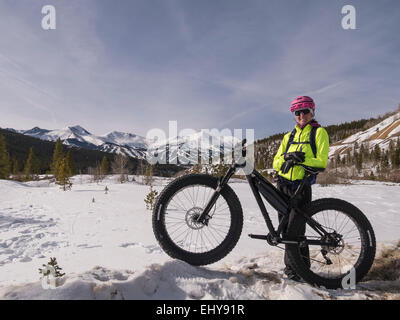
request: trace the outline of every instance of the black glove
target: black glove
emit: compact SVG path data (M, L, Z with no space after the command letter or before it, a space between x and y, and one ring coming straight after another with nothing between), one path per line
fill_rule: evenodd
M281 171L281 172L285 174L289 172L289 170L293 167L294 163L294 161L292 160L287 160L289 161L285 161L282 165L280 169Z
M305 153L303 152L299 152L298 151L294 152L286 153L284 156L284 158L286 161L291 160L295 162L296 163L301 163L305 161Z

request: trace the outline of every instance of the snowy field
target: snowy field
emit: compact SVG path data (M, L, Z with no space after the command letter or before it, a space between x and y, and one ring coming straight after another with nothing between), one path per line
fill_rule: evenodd
M249 187L245 181L236 180L230 184L240 199L244 214L244 229L237 245L229 255L217 263L204 267L193 267L183 262L171 259L160 248L154 237L151 224L151 211L145 208L144 199L150 188L137 182L117 183L117 177L110 176L101 183L90 183L90 176L74 176L72 190L65 192L47 180L24 183L0 180L0 299L387 299L399 297L400 279L396 281L370 281L360 283L355 290L324 290L288 280L283 275L283 250L268 246L264 241L250 239L247 234L267 234L264 221ZM313 187L313 198L333 197L344 199L358 206L370 220L375 230L379 250L395 247L400 237L400 184L363 181L352 184L323 187L317 185ZM48 262L51 257L56 257L59 265L66 274L62 279L62 285L54 289L43 289L38 269ZM167 183L169 179L157 179L154 188L160 192ZM271 207L267 206L276 223L275 213ZM397 288L385 292L384 287ZM109 189L108 194L104 190L106 185Z

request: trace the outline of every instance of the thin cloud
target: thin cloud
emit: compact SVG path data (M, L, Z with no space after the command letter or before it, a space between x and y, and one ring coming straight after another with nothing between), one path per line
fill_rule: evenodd
M176 23L177 27L179 33L187 43L189 43L193 41L192 33L191 29L187 21L183 7L179 5L178 1L174 0L170 0L165 3L168 8L170 13L172 17Z
M310 95L316 94L320 94L335 88L342 85L346 83L345 81L342 81L328 85L316 90L309 92Z

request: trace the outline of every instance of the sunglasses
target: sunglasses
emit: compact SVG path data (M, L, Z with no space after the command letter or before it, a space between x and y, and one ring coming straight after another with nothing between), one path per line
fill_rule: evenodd
M301 112L303 115L306 115L310 113L311 112L310 109L304 109L300 110L297 110L293 113L295 113L295 116L300 116Z

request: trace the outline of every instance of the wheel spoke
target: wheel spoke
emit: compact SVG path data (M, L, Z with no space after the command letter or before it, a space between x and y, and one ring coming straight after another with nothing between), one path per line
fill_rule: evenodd
M349 215L344 212L335 210L324 210L318 212L311 217L322 225L334 239L336 235L340 235L338 239L338 246L328 245L328 241L326 246L308 246L313 248L310 252L309 258L311 263L311 271L322 277L331 279L344 276L348 271L359 263L362 255L362 250L361 235L356 222ZM317 239L324 241L312 228L307 225L306 232L306 238L310 240ZM321 251L324 247L327 252L326 257L331 260L332 264L327 264L328 260L324 258ZM302 255L301 258L307 258Z
M171 240L184 250L195 253L200 253L209 251L219 246L228 235L230 230L231 216L229 205L221 195L209 213L210 217L208 224L204 224L197 222L197 220L213 194L215 190L210 187L202 185L191 185L176 192L169 201L165 209L164 222L166 230Z

